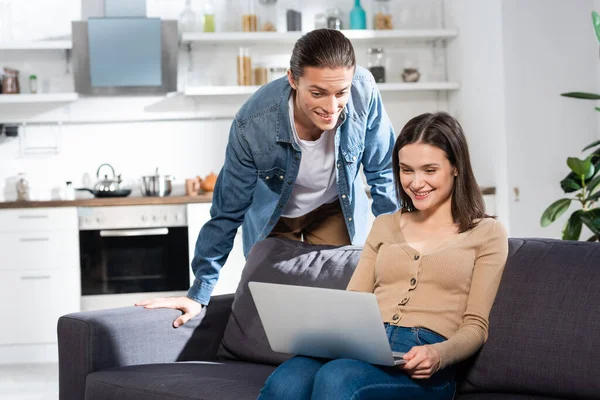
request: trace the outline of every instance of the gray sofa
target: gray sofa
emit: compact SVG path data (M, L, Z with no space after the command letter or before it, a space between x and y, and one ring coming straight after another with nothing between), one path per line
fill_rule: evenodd
M350 247L336 248L298 244L278 239L267 239L252 249L237 295L213 296L210 304L202 314L178 329L173 329L170 324L180 313L174 310L148 310L132 307L93 312L74 313L61 317L58 323L60 399L112 400L197 399L226 400L255 399L266 378L286 356L271 352L245 285L250 279L330 287L344 287L360 255L360 249ZM600 268L600 244L539 239L510 239L510 253L497 298L491 313L489 339L480 352L462 364L456 398L461 400L548 399L600 399Z

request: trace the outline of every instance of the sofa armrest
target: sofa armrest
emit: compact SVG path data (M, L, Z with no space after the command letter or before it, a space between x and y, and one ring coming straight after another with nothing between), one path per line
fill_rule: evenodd
M172 323L182 312L171 309L145 309L141 307L129 307L69 314L61 317L58 322L59 378L60 400L84 399L86 376L93 372L110 368L141 364L164 363L180 361L207 361L216 360L216 354L228 320L233 300L233 294L212 297L209 307L204 308L200 314L179 328L173 328Z

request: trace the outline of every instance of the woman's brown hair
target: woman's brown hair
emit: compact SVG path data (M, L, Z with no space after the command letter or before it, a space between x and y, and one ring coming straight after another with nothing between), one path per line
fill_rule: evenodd
M457 120L445 112L425 113L413 118L404 126L395 143L393 154L393 165L394 179L397 197L401 202L402 207L409 211L415 210L412 200L402 187L400 180L400 166L399 153L400 149L409 144L422 143L439 148L444 151L451 165L456 168L457 172L454 183L452 194L451 212L455 223L459 225L459 233L475 228L479 219L487 217L483 197L472 170L467 142L461 126Z

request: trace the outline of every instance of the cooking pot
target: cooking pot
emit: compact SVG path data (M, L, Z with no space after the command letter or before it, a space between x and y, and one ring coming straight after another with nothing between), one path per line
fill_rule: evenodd
M120 187L121 181L121 175L116 175L113 167L109 164L104 163L98 167L97 174L98 182L95 184L93 189L85 188L78 188L75 190L84 191L88 191L96 197L126 197L131 193L131 189L125 189ZM100 179L100 172L103 167L106 167L110 168L112 174L112 178L108 178L108 175L104 174L104 179Z
M172 189L172 182L175 178L171 175L160 175L158 168L156 168L155 175L142 176L142 193L146 196L157 196L162 197L167 196L171 193Z

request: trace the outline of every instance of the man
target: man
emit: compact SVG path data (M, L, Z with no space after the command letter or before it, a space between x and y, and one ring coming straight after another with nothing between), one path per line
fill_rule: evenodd
M245 256L255 243L270 236L290 238L316 244L344 245L348 244L363 245L367 235L368 201L358 167L362 164L373 200L374 215L396 211L397 203L394 193L391 160L395 136L374 79L368 71L356 66L354 50L349 40L338 30L319 29L304 35L294 46L287 78L278 79L262 87L238 111L231 127L225 162L215 185L210 221L203 226L197 240L192 267L196 278L186 297L160 298L137 303L148 308L169 307L185 312L173 322L178 327L200 312L203 305L207 305L221 269L231 250L237 229L242 225Z

